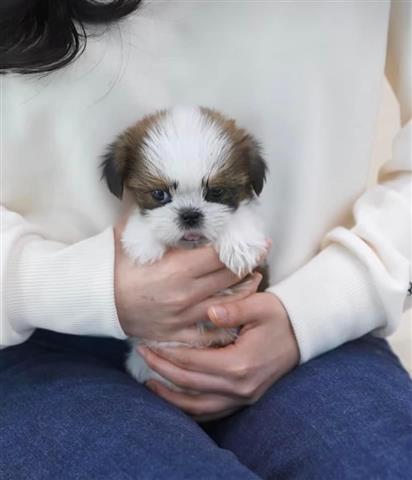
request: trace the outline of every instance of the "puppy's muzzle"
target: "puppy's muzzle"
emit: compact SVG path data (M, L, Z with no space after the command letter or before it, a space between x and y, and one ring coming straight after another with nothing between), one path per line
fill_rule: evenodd
M200 227L203 222L203 214L200 210L196 209L186 209L179 212L179 222L182 228L196 228Z

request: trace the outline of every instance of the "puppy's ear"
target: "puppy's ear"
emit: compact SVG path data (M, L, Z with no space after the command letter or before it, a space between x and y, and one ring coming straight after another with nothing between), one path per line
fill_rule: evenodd
M266 175L268 168L266 163L262 156L261 148L258 142L249 134L247 138L248 148L248 158L249 174L252 187L255 192L257 196L259 196L263 188L266 179Z
M117 140L108 146L106 152L103 156L103 161L101 165L102 171L102 179L104 178L110 191L117 197L121 199L123 195L125 174L130 156L130 149L125 137L121 135Z

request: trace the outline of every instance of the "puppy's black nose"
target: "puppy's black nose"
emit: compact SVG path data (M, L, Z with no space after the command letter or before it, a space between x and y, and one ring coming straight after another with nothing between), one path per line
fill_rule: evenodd
M185 209L180 212L180 221L183 227L198 227L201 223L203 219L203 215L202 212L196 209Z

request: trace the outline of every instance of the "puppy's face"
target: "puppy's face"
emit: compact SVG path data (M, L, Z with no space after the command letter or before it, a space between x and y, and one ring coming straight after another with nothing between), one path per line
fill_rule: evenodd
M242 204L249 201L259 195L263 187L266 171L266 165L261 156L259 147L255 139L244 130L237 128L235 122L212 110L200 107L176 107L146 117L120 135L110 147L104 158L103 174L112 193L121 198L125 188L129 190L135 201L139 214L143 216L147 225L165 245L187 245L216 240L233 213Z

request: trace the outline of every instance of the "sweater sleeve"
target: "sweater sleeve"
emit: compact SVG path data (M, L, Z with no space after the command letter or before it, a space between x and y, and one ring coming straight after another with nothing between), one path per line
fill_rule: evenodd
M1 308L0 347L6 347L24 342L33 332L35 328L42 328L68 334L111 336L118 338L126 338L119 324L114 300L113 281L114 244L112 227L95 236L71 245L46 240L39 229L19 215L1 206Z
M402 316L403 311L410 307L411 269L411 158L412 133L411 112L411 46L409 24L411 5L407 2L393 2L389 28L386 73L400 105L402 127L394 139L392 158L380 170L377 184L366 191L353 205L354 224L352 228L337 227L326 234L320 246L321 250L312 260L290 276L267 290L278 296L288 312L299 345L302 364L312 358L369 332L379 335L388 335L394 331Z

